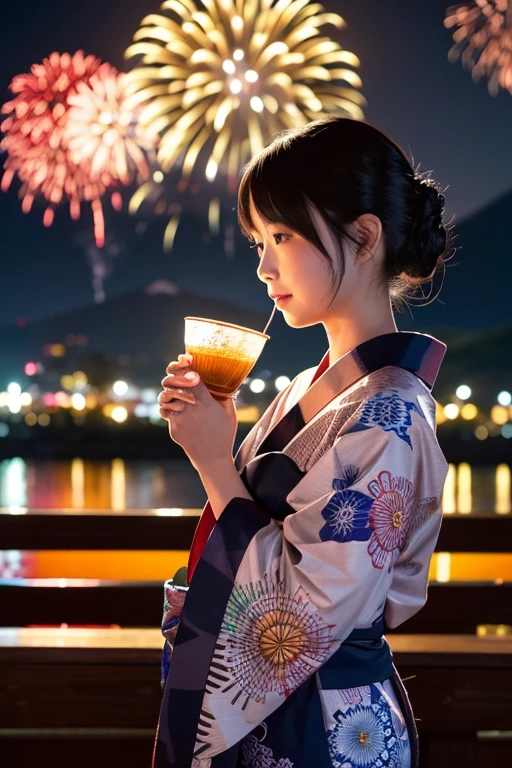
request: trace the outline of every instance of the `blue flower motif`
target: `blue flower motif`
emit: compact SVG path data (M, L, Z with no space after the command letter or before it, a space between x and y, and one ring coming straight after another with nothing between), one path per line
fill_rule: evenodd
M333 766L345 768L374 768L378 766L389 768L399 768L402 746L397 738L391 718L389 706L383 696L376 697L372 691L372 703L368 705L359 704L344 711L339 710L333 715L338 724L331 730L326 731L330 753Z
M412 448L412 444L406 429L411 426L411 410L423 415L414 403L406 401L396 394L386 394L379 392L373 396L364 404L360 420L347 432L354 432L370 428L377 425L382 427L386 431L393 431Z
M359 469L353 465L348 465L342 469L341 478L336 478L333 482L333 487L336 490L342 490L354 484L358 480L359 474Z
M341 478L334 479L333 486L336 491L322 511L322 515L326 522L319 532L320 540L325 541L332 540L342 543L350 541L368 541L372 533L372 529L369 524L370 511L374 498L355 490L348 490L349 486L356 482L359 472L358 468L350 465L345 467Z

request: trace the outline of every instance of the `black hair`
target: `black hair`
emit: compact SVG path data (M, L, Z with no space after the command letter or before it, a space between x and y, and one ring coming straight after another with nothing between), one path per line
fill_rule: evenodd
M283 223L313 244L327 258L334 287L335 273L332 259L322 243L308 208L308 202L316 208L340 243L340 277L332 301L342 281L344 272L344 259L341 245L346 238L358 242L345 226L365 213L375 214L381 221L386 251L384 277L388 281L391 297L395 306L400 306L405 297L416 293L419 286L431 280L438 270L443 269L453 242L450 232L443 222L445 198L435 181L414 170L401 148L381 131L364 121L333 116L313 121L303 126L282 131L242 168L238 198L238 220L242 233L252 240L251 232L256 230L250 211L250 198L261 217L270 223Z

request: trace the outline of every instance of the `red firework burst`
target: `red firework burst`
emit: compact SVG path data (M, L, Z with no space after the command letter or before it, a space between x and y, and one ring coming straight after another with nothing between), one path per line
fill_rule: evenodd
M61 54L54 52L40 64L32 64L31 72L14 76L9 88L16 97L2 105L1 113L9 115L0 125L0 130L9 135L29 138L33 144L47 143L54 148L60 145L62 138L62 131L68 106L67 100L69 95L76 92L78 82L87 82L100 66L102 60L92 55L85 57L83 51L79 50L72 56L68 53Z
M69 110L68 98L76 93L80 83L87 84L101 65L100 59L91 55L84 57L83 51L77 51L74 55L53 53L40 64L33 64L30 74L15 75L9 87L15 98L1 106L1 113L9 115L0 125L4 135L0 148L8 153L0 188L7 192L16 173L22 184L20 192L23 212L30 211L34 198L40 194L50 204L44 212L43 223L50 227L54 217L54 207L67 198L70 202L70 213L73 219L79 218L81 201L91 202L96 243L101 248L104 243L104 224L101 197L114 182L113 177L106 172L92 179L87 164L76 164L71 158L65 131ZM118 192L112 194L112 204L117 211L121 206L121 198Z

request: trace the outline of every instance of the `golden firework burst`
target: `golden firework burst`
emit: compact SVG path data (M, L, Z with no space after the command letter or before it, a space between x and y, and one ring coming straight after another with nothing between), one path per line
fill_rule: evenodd
M181 170L176 192L183 193L196 174L212 183L220 173L226 176L228 193L236 194L238 171L250 156L258 152L282 129L303 125L330 113L362 120L366 100L358 90L363 83L353 68L360 66L359 59L328 36L321 36L318 28L330 24L342 30L347 24L339 14L325 12L321 4L300 0L201 0L202 9L192 0L166 0L160 9L170 15L150 14L144 18L131 46L124 52L127 59L138 57L138 64L126 75L130 106L147 103L140 115L140 122L161 135L157 161L166 173L179 166ZM151 192L153 183L147 182L132 198L130 209L133 213ZM216 227L218 200L211 199L209 212L210 228ZM174 219L172 238L177 225Z

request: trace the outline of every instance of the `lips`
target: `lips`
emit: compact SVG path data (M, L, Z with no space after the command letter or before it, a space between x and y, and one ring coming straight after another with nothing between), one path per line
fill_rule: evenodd
M291 296L290 294L278 294L274 295L270 294L270 297L275 300Z

